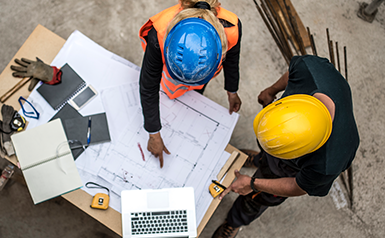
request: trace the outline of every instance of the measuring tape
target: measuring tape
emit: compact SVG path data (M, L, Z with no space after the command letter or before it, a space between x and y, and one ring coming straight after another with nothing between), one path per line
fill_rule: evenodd
M26 121L23 116L22 116L17 112L15 112L12 119L10 123L10 126L13 131L20 131L24 129L26 124Z
M105 189L108 191L108 195L104 193L97 193L93 198L92 202L90 206L92 208L105 210L108 208L109 204L109 189L105 187L100 185L93 182L88 182L84 185L88 188L100 188ZM95 185L93 186L88 186L90 185Z
M214 199L215 198L220 194L227 188L218 182L214 180L212 180L212 183L209 187L209 191L211 195L212 195Z

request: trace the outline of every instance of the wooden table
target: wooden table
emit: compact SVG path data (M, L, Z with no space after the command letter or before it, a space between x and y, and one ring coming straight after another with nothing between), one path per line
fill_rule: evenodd
M44 27L40 25L38 25L0 75L0 95L2 95L19 82L20 79L13 77L10 66L15 64L14 61L15 58L22 58L34 59L38 57L46 63L51 63L64 44L65 40ZM83 190L79 189L61 196L106 226L121 236L122 236L121 218L121 214L112 208L105 210L100 210L89 208L93 197ZM28 88L29 82L18 91L5 102L5 104L13 106L17 111L21 108L18 102L18 98L21 96L27 98L30 93L27 88ZM200 224L199 224L197 233L200 234L221 201L217 198L213 200ZM247 156L231 145L227 145L226 150L227 152L232 153L236 151L240 153L236 160L232 164L229 171L239 170L242 166L247 158ZM235 178L234 172L230 172L226 176L223 182L224 186L229 186ZM5 157L12 163L17 164L17 160L15 156Z

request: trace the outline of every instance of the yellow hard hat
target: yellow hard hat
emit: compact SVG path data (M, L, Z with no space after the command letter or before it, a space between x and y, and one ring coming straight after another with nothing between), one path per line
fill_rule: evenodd
M254 121L254 130L261 147L269 154L278 158L285 159L294 159L315 151L321 147L328 139L332 130L332 120L329 112L325 105L313 96L301 94L296 94L281 99L269 105L259 112Z

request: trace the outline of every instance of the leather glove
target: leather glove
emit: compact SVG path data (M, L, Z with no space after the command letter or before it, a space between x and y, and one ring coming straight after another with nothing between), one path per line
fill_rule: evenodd
M13 118L14 113L16 112L12 106L7 105L3 104L1 111L3 119L3 120L0 124L0 129L2 130L1 135L1 146L3 151L7 153L8 156L15 154L13 146L11 140L10 136L11 136L13 132L11 128L10 124Z
M15 77L25 78L23 77L31 77L31 82L28 88L30 92L34 88L39 81L43 81L45 83L53 85L60 82L61 76L61 71L57 68L46 64L37 58L37 61L33 61L25 58L21 58L21 60L15 58L15 62L21 66L17 66L11 65L11 69L15 71L12 75Z

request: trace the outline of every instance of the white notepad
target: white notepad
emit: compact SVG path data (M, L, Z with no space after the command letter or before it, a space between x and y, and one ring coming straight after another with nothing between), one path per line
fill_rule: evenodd
M50 122L26 131L12 135L11 138L21 168L34 204L39 203L63 194L79 188L83 185L77 169L60 119L57 119Z

